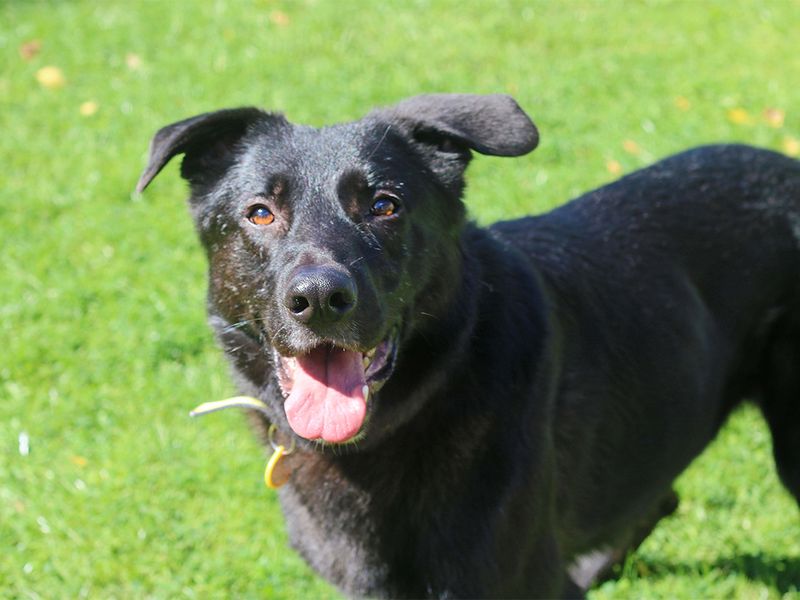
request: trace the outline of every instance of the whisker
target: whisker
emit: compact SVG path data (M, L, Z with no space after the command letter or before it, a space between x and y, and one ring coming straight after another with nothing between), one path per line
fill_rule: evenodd
M231 324L222 329L223 333L228 333L242 328L246 326L252 322L249 320L243 320L245 321L240 321L236 323Z
M356 224L356 228L363 233L365 237L367 242L371 248L377 251L381 250L380 242L377 238L375 234L371 231L366 223L362 222Z
M378 150L388 134L391 128L391 125L389 125L384 132L375 147L371 152L367 158L367 160L371 159L371 158Z

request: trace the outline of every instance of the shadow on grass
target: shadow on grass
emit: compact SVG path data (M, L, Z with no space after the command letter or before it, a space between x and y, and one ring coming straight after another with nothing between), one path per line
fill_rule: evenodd
M669 576L694 576L718 573L724 576L733 574L743 576L751 580L772 588L781 595L791 592L800 592L800 557L777 557L764 554L746 554L730 557L723 557L713 561L671 562L638 557L627 567L648 578L657 578Z

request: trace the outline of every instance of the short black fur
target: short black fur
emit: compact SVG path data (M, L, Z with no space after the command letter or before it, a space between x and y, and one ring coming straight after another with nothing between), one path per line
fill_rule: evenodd
M736 405L749 398L762 408L773 434L778 473L790 492L800 498L800 163L775 153L738 145L701 147L669 158L545 214L479 228L467 220L462 202L463 174L473 151L502 156L526 154L539 143L536 128L512 99L504 96L436 95L415 97L351 123L318 129L290 124L283 117L251 108L204 114L160 130L152 143L150 162L137 188L142 191L173 156L185 153L183 174L191 183L193 216L209 257L209 316L243 392L266 401L280 436L298 442L294 473L280 494L292 543L313 567L351 597L548 597L581 595L678 504L670 486L678 474L708 445ZM396 357L383 367L389 376L369 401L366 422L353 444L324 444L296 437L285 415L282 371L294 358L327 347L362 353L396 338ZM326 318L307 319L291 302L310 285L328 303ZM255 201L276 216L268 227L254 226L245 216ZM393 214L373 214L375 198L390 199ZM347 294L329 291L345 277ZM253 417L263 432L268 419Z

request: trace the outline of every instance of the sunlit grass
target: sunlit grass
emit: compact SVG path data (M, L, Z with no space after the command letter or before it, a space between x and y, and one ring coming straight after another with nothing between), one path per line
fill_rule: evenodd
M205 110L247 103L285 111L294 120L316 124L356 118L372 107L425 91L511 92L539 125L543 144L533 155L516 160L479 158L471 166L468 205L481 223L543 210L676 150L711 141L743 140L792 153L800 152L800 57L796 45L800 8L796 2L480 2L446 1L382 2L119 2L9 0L0 4L0 398L0 595L12 597L336 597L287 546L276 498L260 481L264 453L237 415L223 414L194 423L186 417L191 406L234 392L204 319L205 264L183 204L185 191L172 164L142 199L130 194L144 162L150 135L161 125ZM797 597L800 578L800 515L773 473L769 438L755 410L738 414L718 442L678 483L684 502L627 563L621 580L602 586L593 597ZM29 439L29 454L19 453L22 433Z

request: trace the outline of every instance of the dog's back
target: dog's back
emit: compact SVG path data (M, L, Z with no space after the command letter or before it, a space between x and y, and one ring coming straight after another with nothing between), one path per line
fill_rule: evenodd
M576 423L572 415L580 414L579 425L557 429L559 436L559 476L566 529L579 550L591 547L622 523L642 515L668 493L670 483L714 436L732 409L744 398L758 401L773 431L777 467L785 485L800 498L800 161L743 145L701 147L672 157L586 195L543 216L496 224L492 229L499 238L519 249L544 280L563 345L564 369L557 399L557 423Z

